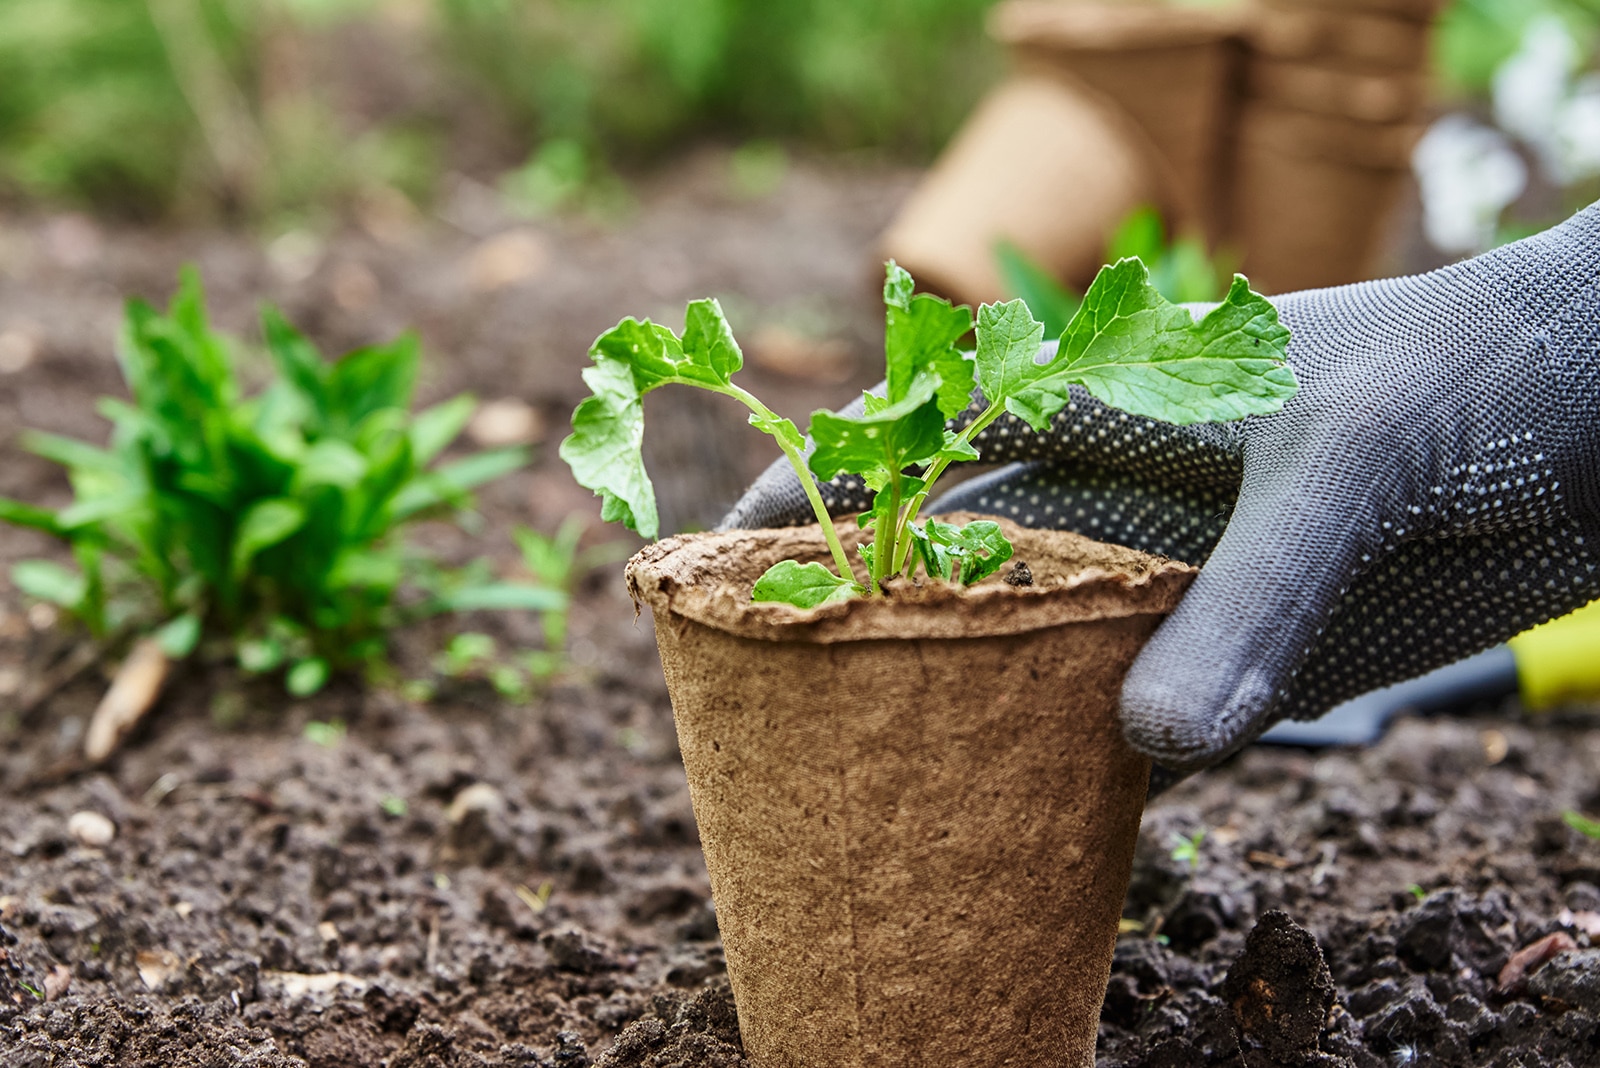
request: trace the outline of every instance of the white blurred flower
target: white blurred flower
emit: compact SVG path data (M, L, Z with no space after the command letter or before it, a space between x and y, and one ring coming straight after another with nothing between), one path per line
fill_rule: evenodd
M1553 137L1557 113L1570 92L1570 82L1580 60L1579 46L1560 18L1545 14L1533 20L1525 29L1519 49L1496 70L1493 80L1493 102L1496 122L1504 130L1536 147L1547 145Z
M1554 141L1560 169L1554 177L1563 184L1571 184L1600 174L1600 75L1590 75L1579 82L1574 92L1561 109L1554 136Z
M1554 15L1544 15L1532 21L1525 30L1519 50L1496 71L1493 84L1494 111L1497 124L1532 147L1541 166L1556 184L1566 186L1600 172L1600 79L1590 76L1574 83L1574 78L1583 63L1582 49L1564 22Z
M1433 124L1415 148L1412 159L1424 209L1424 229L1429 241L1443 252L1473 253L1492 247L1500 213L1522 193L1528 178L1525 164L1502 134L1463 115L1447 115Z

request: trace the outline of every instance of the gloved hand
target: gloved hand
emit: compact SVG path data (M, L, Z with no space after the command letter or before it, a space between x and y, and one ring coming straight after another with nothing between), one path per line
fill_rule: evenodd
M993 423L978 441L984 460L1009 466L955 487L931 511L968 510L1009 516L1027 525L1068 529L1205 566L1192 588L1132 666L1121 697L1125 731L1133 745L1170 769L1190 771L1219 761L1282 718L1313 719L1347 698L1439 667L1600 597L1600 212L1598 203L1550 231L1430 274L1284 295L1273 300L1292 337L1287 353L1301 390L1278 414L1227 424L1175 427L1110 410L1079 390L1043 435L1008 416ZM760 478L724 521L723 527L795 524L812 517L793 475L782 460ZM824 498L838 514L864 509L869 498L858 482L824 486Z

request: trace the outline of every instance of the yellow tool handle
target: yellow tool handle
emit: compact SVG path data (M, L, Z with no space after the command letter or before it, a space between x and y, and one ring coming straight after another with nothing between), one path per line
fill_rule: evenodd
M1531 710L1545 709L1565 703L1600 698L1600 601L1595 601L1576 611L1516 636L1509 643L1516 660L1520 692L1525 707Z

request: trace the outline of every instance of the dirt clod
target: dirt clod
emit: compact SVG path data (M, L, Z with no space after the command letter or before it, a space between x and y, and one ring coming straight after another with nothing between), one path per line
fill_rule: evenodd
M1261 1050L1272 1060L1264 1063L1300 1064L1317 1051L1318 1040L1336 996L1333 981L1316 938L1280 909L1263 913L1248 937L1244 951L1228 971L1222 992L1232 1011L1243 1050Z
M1021 587L1026 587L1034 585L1034 580L1031 570L1025 561L1017 560L1011 566L1004 575L1004 581L1012 586Z

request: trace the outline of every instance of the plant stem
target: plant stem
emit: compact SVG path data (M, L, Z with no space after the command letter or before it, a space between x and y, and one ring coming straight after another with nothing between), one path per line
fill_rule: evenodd
M878 523L873 524L876 542L873 555L872 582L875 591L881 582L895 572L894 562L897 554L897 536L899 529L901 499L903 490L902 475L897 471L892 473L890 484L882 491L889 493L890 508L878 512L881 520L887 518L888 529L878 529Z
M895 540L898 550L890 572L900 571L909 578L911 538L904 533L914 521L937 479L949 465L950 459L941 459L934 462L923 476L925 483L921 490L913 496L898 523ZM967 426L957 438L958 443L966 445L1004 412L1003 406L997 403L990 405L980 416Z
M839 572L840 577L849 580L854 578L848 556L843 547L834 524L801 451L779 434L772 434L794 470L821 526L823 534ZM764 421L775 424L779 421L779 417L754 396L739 386L730 384L727 388L714 390L736 398ZM868 594L877 593L875 581Z

